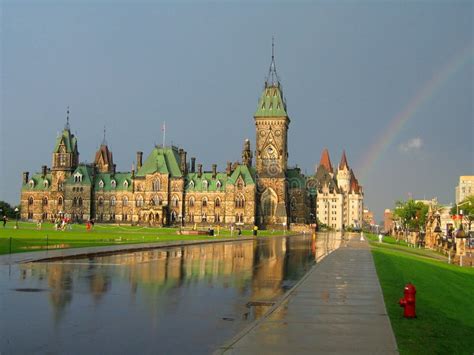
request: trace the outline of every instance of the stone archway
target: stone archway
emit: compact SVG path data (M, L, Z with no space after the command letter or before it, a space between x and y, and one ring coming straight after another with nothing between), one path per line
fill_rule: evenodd
M260 206L262 212L263 222L266 223L274 223L275 219L276 212L276 208L278 203L278 197L275 191L271 188L267 188L263 193L261 197Z

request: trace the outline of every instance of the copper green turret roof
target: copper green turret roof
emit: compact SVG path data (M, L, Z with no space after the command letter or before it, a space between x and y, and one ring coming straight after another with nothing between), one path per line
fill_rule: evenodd
M259 100L257 110L254 116L257 117L288 117L286 110L286 104L284 100L281 88L279 84L274 85L266 86Z
M71 133L69 128L65 128L62 132L60 136L57 137L55 147L53 152L55 153L59 152L59 147L62 143L64 144L66 149L66 153L72 153L77 152L77 140L75 136Z
M145 161L142 166L137 172L136 176L144 176L148 174L152 174L157 172L164 174L169 174L173 177L181 177L182 175L179 165L180 158L177 147L166 147L164 148L156 146L152 151Z

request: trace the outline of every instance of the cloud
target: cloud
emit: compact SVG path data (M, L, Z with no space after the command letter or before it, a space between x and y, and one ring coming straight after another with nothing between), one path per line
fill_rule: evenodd
M400 144L399 149L400 151L405 153L418 150L422 148L423 144L423 140L419 137L415 137L405 142Z

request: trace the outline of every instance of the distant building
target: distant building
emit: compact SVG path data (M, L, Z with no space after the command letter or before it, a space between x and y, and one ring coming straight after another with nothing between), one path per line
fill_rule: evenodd
M393 229L394 225L393 216L393 212L389 209L385 209L384 214L384 231L387 232L391 231Z
M459 180L459 184L460 185L456 186L455 193L455 198L456 204L460 203L468 197L474 195L474 176L472 175L470 176L460 176Z
M346 153L344 151L337 169L333 169L328 150L324 149L321 156L320 162L317 168L315 177L317 186L316 203L316 214L319 221L334 229L339 230L349 227L358 228L362 228L363 212L363 190L355 176L347 161Z
M374 218L374 213L368 209L364 209L363 212L363 221L365 225L373 226L376 225L375 216Z

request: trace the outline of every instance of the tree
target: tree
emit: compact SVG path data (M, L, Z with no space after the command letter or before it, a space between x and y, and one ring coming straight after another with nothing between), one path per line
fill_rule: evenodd
M428 209L429 209L428 205L421 202L416 202L412 199L405 202L401 201L396 201L396 206L394 211L394 215L399 219L402 226L405 230L415 230L419 231L426 223Z
M11 219L16 218L16 214L14 210L15 208L8 203L4 201L0 201L0 218L4 216L5 215L9 218Z
M450 211L451 216L455 216L456 215L462 211L463 219L468 221L469 226L469 230L471 229L471 225L474 220L474 196L468 196L467 198L462 201L458 204L453 206ZM456 206L460 206L459 208Z

